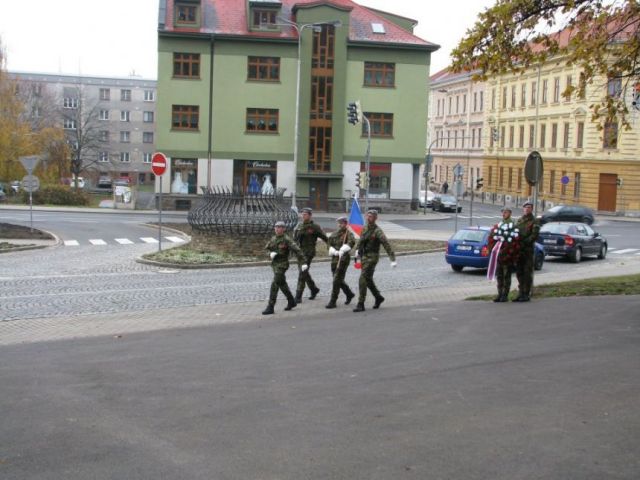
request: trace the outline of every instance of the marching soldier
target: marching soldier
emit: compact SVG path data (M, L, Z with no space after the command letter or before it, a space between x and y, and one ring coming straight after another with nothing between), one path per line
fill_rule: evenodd
M362 264L362 268L359 280L359 296L357 305L353 312L361 312L365 310L364 304L368 287L375 299L374 309L379 308L381 304L385 299L380 293L373 280L374 272L379 259L380 244L384 247L390 259L392 269L397 266L395 254L384 233L380 227L375 223L377 219L378 213L376 210L369 210L366 214L367 224L363 230L356 247L356 257L361 259Z
M532 212L534 206L530 201L526 201L523 205L523 215L518 219L517 224L520 235L520 254L516 268L516 275L518 282L518 288L519 294L517 298L512 301L525 302L530 300L533 281L533 276L535 260L535 242L538 237L540 226L539 220L535 218Z
M498 294L493 300L495 302L507 302L511 286L512 274L514 270L514 265L517 260L517 237L512 237L511 241L507 242L507 238L512 235L511 231L515 232L513 219L511 217L512 209L506 205L502 210L502 221L495 225L491 231L489 243L490 251L496 248L501 248L497 253L497 260L495 272ZM504 240L498 246L495 239L496 234Z
M316 247L317 239L320 238L326 243L328 239L320 226L316 224L311 220L312 212L312 208L303 208L301 211L302 221L298 223L294 231L294 239L301 249L304 256L303 260L299 260L299 272L295 299L297 303L301 303L305 285L309 287L311 293L309 297L310 300L315 299L320 290L316 285L312 278L308 269L316 253ZM301 265L307 265L307 269L302 270Z
M289 267L289 256L291 251L295 254L301 266L301 271L306 271L308 267L304 262L304 255L298 246L289 236L285 234L285 223L281 221L277 221L274 226L275 234L264 248L269 251L272 264L274 275L270 291L269 302L266 309L261 313L264 315L273 314L278 292L280 289L287 299L288 303L284 310L292 310L296 305L295 300L288 286L286 279L286 272Z
M355 244L355 238L353 233L347 228L348 222L347 217L340 217L336 220L337 224L337 230L332 233L328 238L329 254L332 258L331 263L331 269L333 276L333 285L330 300L326 307L328 309L336 308L336 302L341 289L346 296L345 304L348 305L355 295L346 283L344 279L350 262L350 252Z

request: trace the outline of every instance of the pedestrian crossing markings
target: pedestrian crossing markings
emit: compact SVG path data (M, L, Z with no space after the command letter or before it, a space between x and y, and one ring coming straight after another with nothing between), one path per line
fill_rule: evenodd
M121 245L132 245L136 243L158 244L159 242L157 238L149 237L140 237L138 242L127 238L114 238L114 243ZM88 239L88 243L95 246L102 246L109 245L109 242L103 239ZM162 238L172 243L182 243L186 240L177 236L167 236ZM80 246L80 242L77 240L64 240L64 246Z

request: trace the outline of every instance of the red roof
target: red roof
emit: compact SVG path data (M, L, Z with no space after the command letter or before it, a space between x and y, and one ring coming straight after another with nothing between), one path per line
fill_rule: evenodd
M361 42L384 43L416 46L436 50L440 46L424 40L403 29L381 16L378 11L364 7L350 0L281 0L282 7L280 15L287 20L295 21L295 11L319 5L333 6L337 9L350 12L349 40L353 42ZM177 0L166 0L166 18L164 24L163 31L169 32L215 34L222 35L234 35L261 38L297 38L297 34L294 28L282 27L279 32L257 31L249 31L248 26L246 0L201 0L202 16L203 20L201 28L174 27L174 5ZM373 33L372 23L383 24L385 34Z

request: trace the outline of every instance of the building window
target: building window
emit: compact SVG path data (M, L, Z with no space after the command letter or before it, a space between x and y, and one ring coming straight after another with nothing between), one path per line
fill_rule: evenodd
M558 127L558 123L552 123L552 127L551 144L551 148L557 148Z
M546 104L548 100L548 79L544 79L542 85L542 99L541 103L544 104Z
M452 112L452 97L449 97L448 100L448 114L451 114Z
M503 148L505 147L506 127L504 126L502 126L500 130L500 147Z
M473 112L476 112L477 110L477 101L478 93L476 92L474 92L473 97Z
M71 118L64 118L63 121L63 128L67 130L76 130L77 127L76 120Z
M512 190L513 182L513 169L514 168L510 167L508 169L508 191L510 191Z
M101 109L99 113L99 119L102 120L109 120L109 110Z
M521 106L523 109L526 105L526 83L523 83L521 86Z
M545 148L546 132L546 124L541 124L540 127L540 148Z
M492 180L493 168L494 167L490 166L488 168L488 178L487 183L488 185L492 185Z
M98 155L98 161L104 163L109 161L109 156L108 152L104 151L100 151Z
M577 125L576 144L576 148L581 149L583 148L584 130L584 122L578 122Z
M200 78L200 54L194 53L183 53L173 52L173 77L178 78Z
M120 162L125 163L129 163L130 161L130 153L128 152L120 152Z
M549 189L548 193L553 194L555 193L555 170L551 170L550 172L549 185Z
M574 175L574 199L578 200L580 196L581 182L581 174L577 171Z
M523 168L518 168L517 179L517 191L521 191L522 189Z
M110 89L106 88L100 88L99 93L99 99L103 101L109 101L110 99Z
M130 120L130 111L121 111L120 114L120 120L124 122L129 122Z
M74 97L65 97L63 100L63 108L70 109L76 109L78 106L78 99Z
M275 28L277 14L277 10L265 10L255 9L252 16L253 20L253 27L258 28Z
M511 91L511 107L512 109L516 107L516 101L517 93L516 95L517 86L515 85L513 85Z
M537 91L537 81L536 83L535 81L531 83L531 98L530 96L531 101L530 104L531 106L535 106L536 105Z
M511 150L514 146L515 128L515 126L510 126L509 133L509 148L511 148Z
M578 98L581 99L585 99L586 97L586 77L584 72L581 72L579 76L578 93Z
M100 132L99 130L99 140L102 142L108 142L110 137L109 131L105 130L101 130Z
M130 132L128 131L121 131L120 134L120 142L123 143L129 143L130 141Z
M482 111L483 111L483 91L480 91L480 106L479 110Z
M569 146L569 140L570 124L566 122L564 123L563 138L563 148L568 150Z
M129 89L121 89L121 95L120 100L123 101L131 101L131 90Z
M478 128L478 147L482 147L482 140L481 142L482 136L481 137L482 132L482 128Z
M504 167L499 167L499 169L498 174L499 172L498 186L502 188L504 184Z
M462 113L466 113L467 97L467 96L465 93L463 96Z
M530 125L529 130L529 148L534 148L535 138L535 127L534 125Z
M194 24L198 22L198 7L195 5L188 5L177 3L176 6L176 14L175 18L177 23Z
M456 110L455 112L456 114L459 113L459 101L460 99L458 95L456 95Z
M144 154L143 152L143 163L151 163L153 154L145 152Z
M146 123L153 123L154 121L154 112L152 111L147 111L143 112L143 121Z
M560 77L555 77L554 80L554 91L553 95L554 95L553 99L554 103L559 103L560 99Z
M492 89L491 102L491 109L494 110L495 110L496 98L496 89L494 88Z
M279 121L279 109L266 109L248 108L246 111L246 132L253 133L278 133Z
M616 98L621 96L622 89L622 82L621 78L614 78L608 80L607 85L607 96Z
M143 132L143 143L153 143L154 141L154 136L153 132Z
M502 99L502 109L506 109L507 107L507 93L508 91L506 85L504 88L503 86Z
M519 148L522 149L524 148L525 126L524 128L524 125L521 125L519 129Z
M617 122L606 122L604 126L603 137L603 149L617 149L618 126Z
M566 195L567 184L566 183L561 181L561 195L564 196ZM566 171L562 171L561 174L561 179L565 177L567 174L567 172Z
M389 113L374 113L368 112L364 114L369 120L371 128L371 137L393 137L393 114ZM366 135L366 129L363 124L362 135Z
M247 80L266 81L280 81L280 58L276 57L268 57L248 56L248 70Z
M152 90L144 90L144 101L148 102L152 102L155 101L155 92Z
M385 87L393 87L395 84L395 64L393 63L365 62L364 67L364 86Z
M330 172L332 153L332 127L311 126L309 136L309 151L308 170L312 172Z
M572 84L572 75L567 75L566 78L566 86L565 90L567 90L571 88ZM569 93L565 94L564 93L565 101L568 102L569 102L571 98L571 94Z
M172 105L172 129L179 130L198 130L199 126L199 106L185 105Z

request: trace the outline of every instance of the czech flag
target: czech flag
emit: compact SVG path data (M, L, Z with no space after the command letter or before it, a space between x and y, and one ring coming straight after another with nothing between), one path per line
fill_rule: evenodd
M351 228L358 236L361 235L364 225L364 220L360 209L359 204L356 198L354 198L352 203L351 210L349 216L349 223Z

